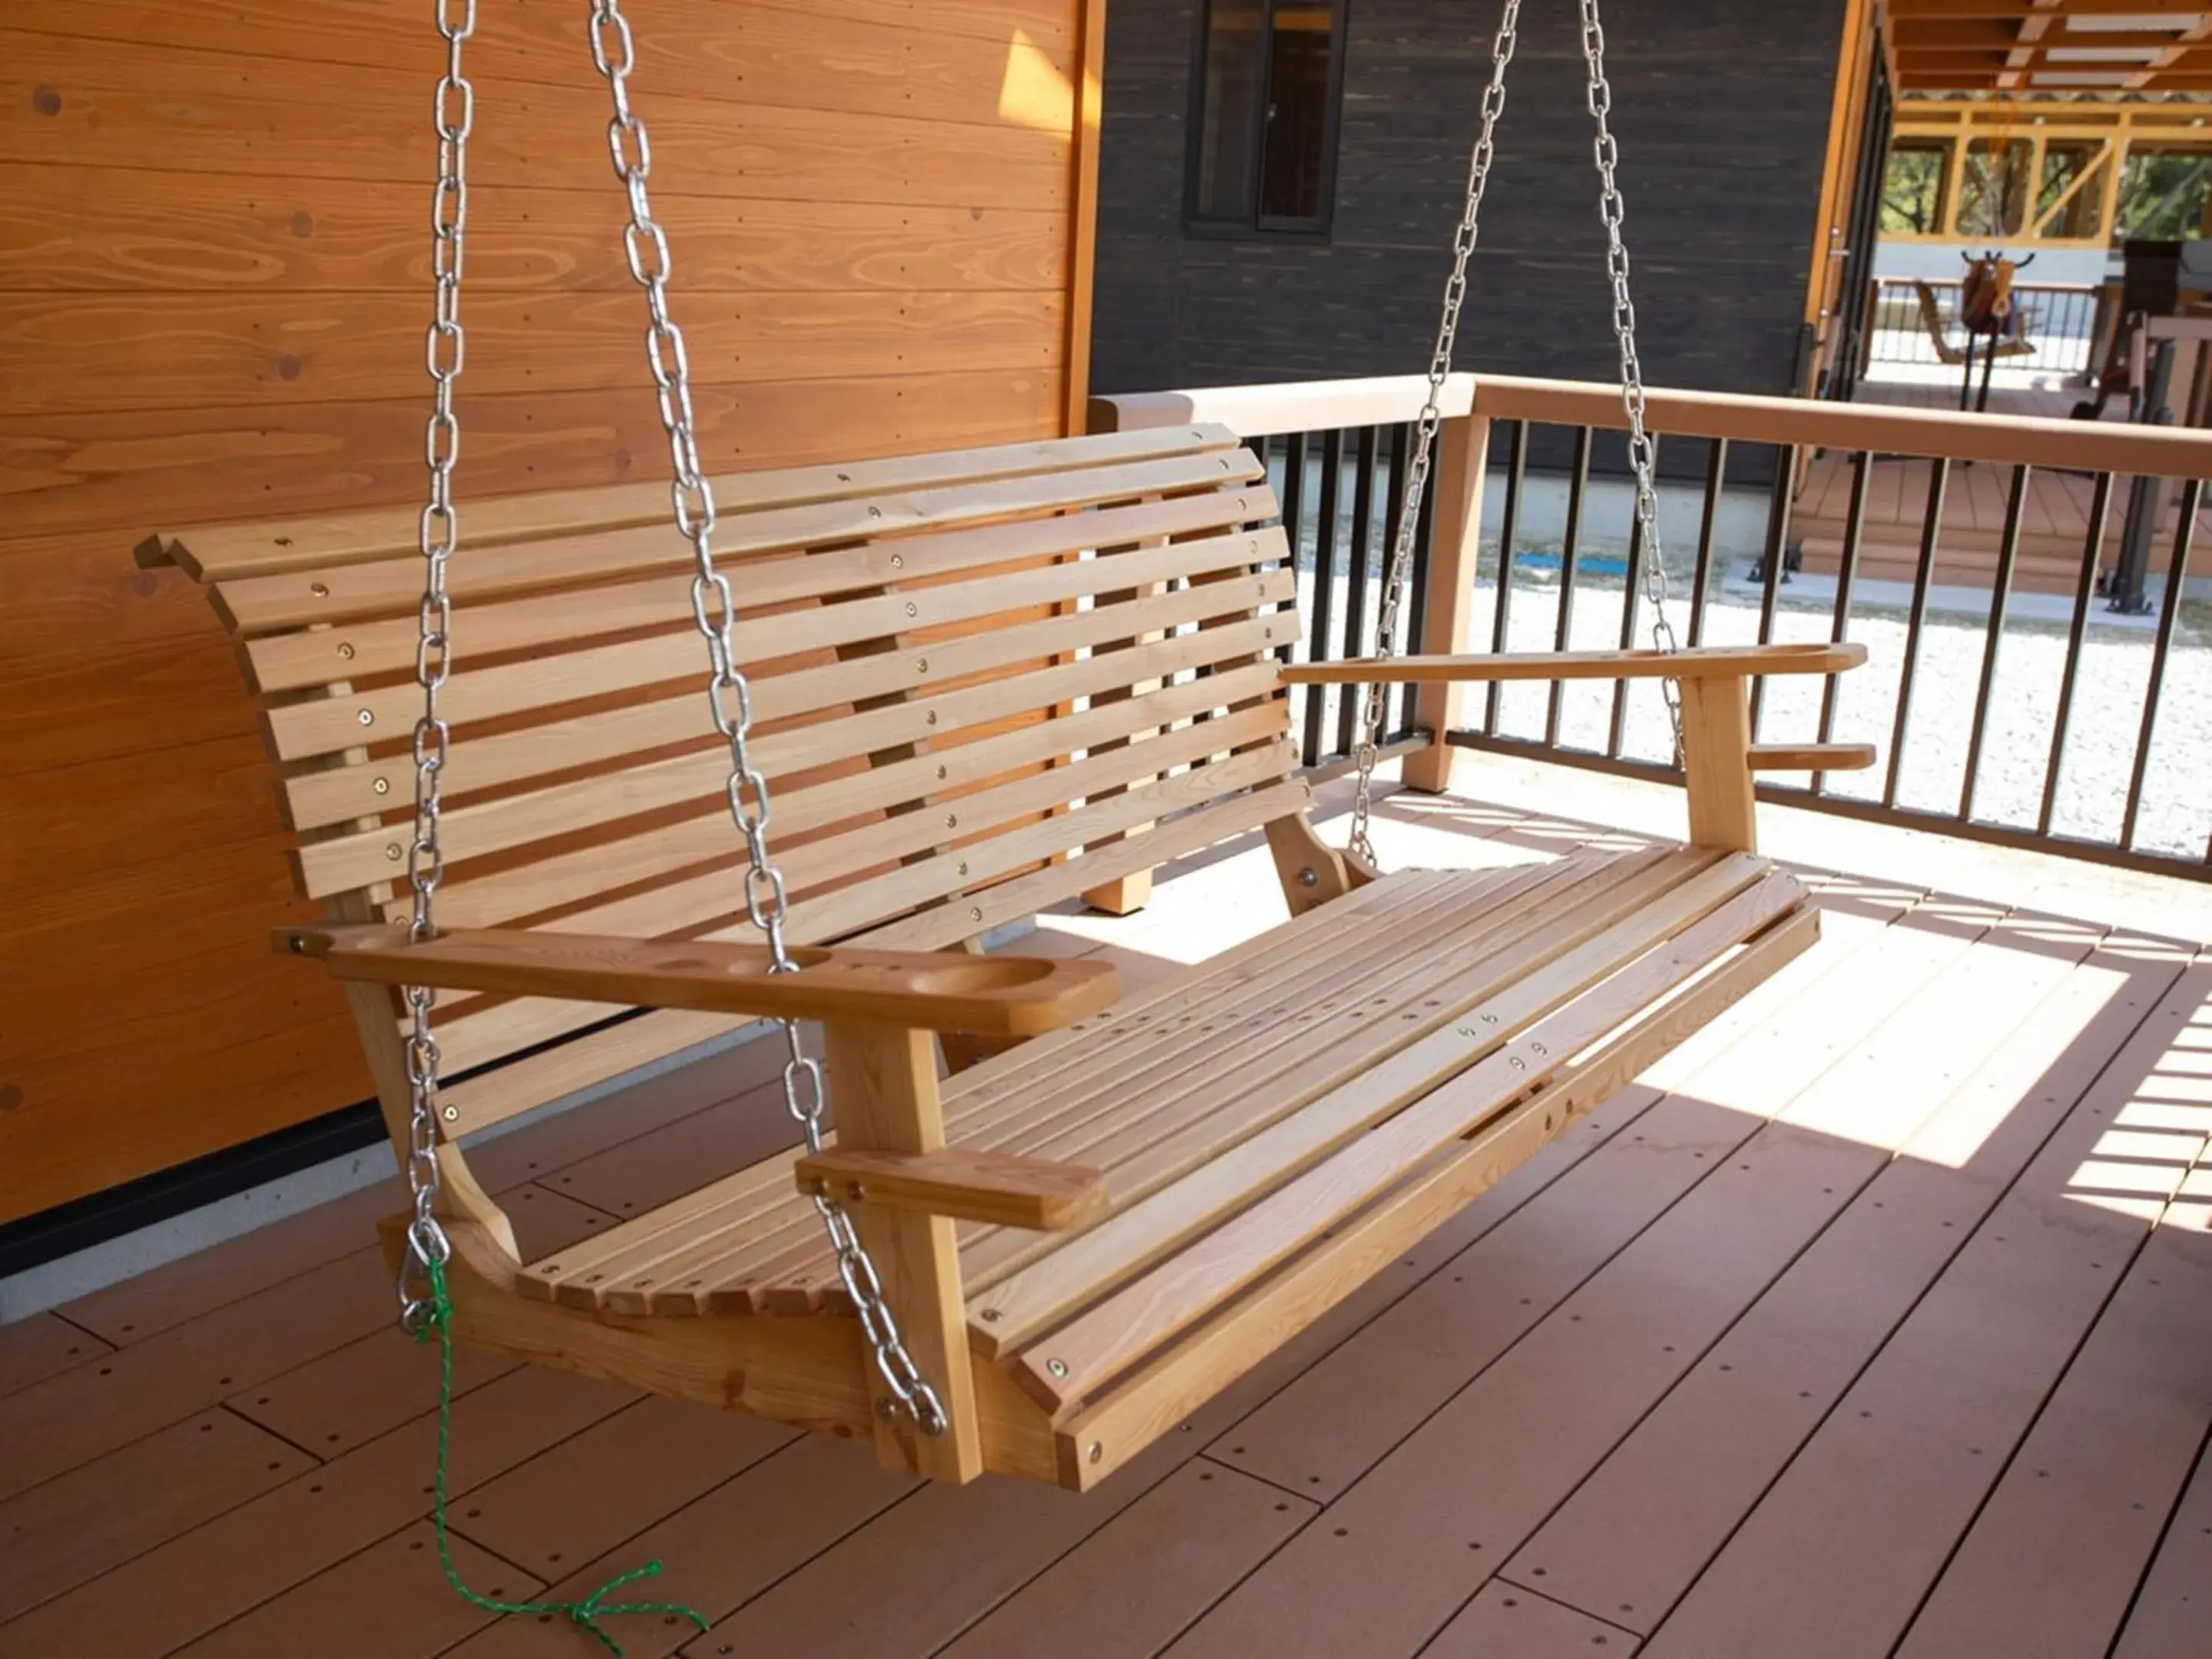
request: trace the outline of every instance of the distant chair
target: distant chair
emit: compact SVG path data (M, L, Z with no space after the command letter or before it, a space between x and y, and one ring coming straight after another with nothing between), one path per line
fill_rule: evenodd
M1967 352L1949 343L1948 336L1949 325L1942 314L1941 305L1928 281L1916 278L1911 281L1923 324L1941 364L1956 367L1967 362ZM2034 318L2032 311L2023 307L2020 314L2018 334L1996 338L1989 348L1997 356L2017 356L2034 354L2036 344L2026 337L2026 329Z

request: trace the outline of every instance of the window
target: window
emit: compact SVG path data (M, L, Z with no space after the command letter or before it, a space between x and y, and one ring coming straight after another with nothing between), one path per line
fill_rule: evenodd
M1342 67L1344 0L1206 0L1201 10L1186 214L1193 227L1230 233L1319 234L1328 229L1332 193L1336 124Z
M2212 180L2212 151L2131 149L2124 160L2115 217L2114 240L2187 240L2203 235L2207 228L2208 182Z
M2094 141L2052 141L2045 143L2033 235L2053 238L2093 238L2097 235L2102 191L2097 172L2106 152L2104 146Z
M1936 234L1943 231L1952 144L1949 140L1899 140L1893 145L1885 172L1881 201L1881 229L1887 234Z
M2031 144L2027 139L1999 140L1976 138L1969 141L1961 178L1956 233L1961 239L1996 238L2016 234L2022 229L2028 191Z

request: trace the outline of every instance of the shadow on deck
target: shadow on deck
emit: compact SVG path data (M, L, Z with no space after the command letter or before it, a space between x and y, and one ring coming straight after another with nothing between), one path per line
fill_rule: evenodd
M2190 945L1890 881L1811 872L1826 913L1822 942L1090 1498L1004 1481L929 1490L879 1471L867 1451L562 1376L464 1357L454 1423L456 1555L470 1580L496 1595L576 1594L653 1555L668 1565L651 1592L694 1602L717 1620L707 1637L657 1618L622 1621L631 1656L1281 1656L1540 1659L1558 1656L2171 1656L2204 1650L2201 1598L2212 1573L2212 1469L2198 1467L2212 1413L2212 970ZM391 1330L392 1299L369 1228L397 1200L387 1184L0 1331L0 1655L585 1656L602 1650L560 1620L489 1621L445 1589L424 1518L434 1441L434 1359ZM757 1044L504 1136L472 1159L542 1251L679 1194L774 1145L779 1109ZM1109 957L1134 981L1212 953L1280 916L1265 848L1235 844L1164 873L1153 907L1131 918L1049 915L1029 949ZM1457 798L1393 797L1378 810L1377 843L1390 865L1520 863L1638 836Z

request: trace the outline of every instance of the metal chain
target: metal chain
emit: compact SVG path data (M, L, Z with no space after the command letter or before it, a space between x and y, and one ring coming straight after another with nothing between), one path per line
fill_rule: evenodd
M1612 94L1604 64L1605 46L1598 0L1580 0L1583 50L1587 72L1587 103L1596 129L1592 146L1601 186L1600 215L1607 239L1607 269L1612 292L1612 322L1618 345L1622 404L1629 425L1628 455L1634 478L1636 531L1642 554L1644 596L1652 611L1651 631L1655 647L1664 653L1680 648L1666 610L1669 592L1656 520L1656 446L1646 428L1645 398L1637 345L1635 313L1630 289L1630 263L1622 233L1625 207L1616 179L1618 149L1609 126ZM1672 679L1659 680L1669 720L1675 765L1682 764L1682 729L1679 688ZM1624 596L1624 604L1633 607L1637 597L1632 592Z
M474 90L463 72L463 48L476 27L476 0L435 0L437 28L447 43L447 65L434 94L434 118L438 142L438 175L431 206L434 316L426 334L426 364L435 390L424 441L430 489L418 526L425 582L419 605L416 676L424 702L413 732L414 834L407 861L413 900L410 938L419 942L434 935L434 898L443 872L440 791L451 735L439 702L449 672L451 611L446 568L459 537L451 487L460 439L453 399L465 352L459 309L466 207L465 149L473 119ZM404 1057L410 1091L406 1172L413 1210L397 1284L403 1328L419 1334L434 1313L431 1268L447 1261L451 1246L436 1213L441 1186L438 1142L440 1048L432 1029L434 988L411 985L404 993L410 1014Z
M1468 267L1479 235L1479 214L1494 155L1494 134L1505 103L1505 74L1516 48L1520 0L1507 0L1493 41L1491 76L1484 93L1478 137L1470 157L1463 210L1454 236L1452 270L1446 286L1428 374L1427 396L1418 419L1414 452L1406 473L1397 530L1387 569L1377 623L1376 654L1386 659L1395 654L1402 591L1407 583L1441 413L1441 404L1468 285ZM1356 783L1349 845L1359 857L1372 864L1375 856L1369 836L1372 783L1385 699L1383 684L1370 680L1362 687L1358 712Z
M712 539L716 520L714 495L698 454L684 337L670 313L667 284L672 266L667 239L653 216L647 185L653 160L646 126L631 105L627 82L635 60L632 33L617 0L592 0L591 43L594 65L610 88L613 109L607 136L614 170L625 188L631 213L623 243L631 274L646 295L650 319L646 353L673 464L672 494L675 525L693 549L692 611L711 664L707 691L712 718L731 751L726 797L749 854L744 887L747 915L768 939L773 973L795 972L785 935L787 907L784 879L770 856L766 834L770 819L769 785L748 755L752 717L748 681L735 659L732 635L735 608L731 582L716 567ZM876 1367L888 1390L927 1435L943 1434L947 1420L940 1400L904 1346L878 1273L848 1212L834 1200L814 1198ZM782 1076L785 1103L811 1152L823 1150L823 1085L820 1066L802 1051L795 1023L780 1021L787 1054Z

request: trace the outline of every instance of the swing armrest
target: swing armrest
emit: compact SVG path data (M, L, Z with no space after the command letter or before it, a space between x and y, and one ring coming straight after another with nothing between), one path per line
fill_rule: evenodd
M1392 659L1364 658L1285 665L1279 672L1285 684L1435 683L1535 680L1646 678L1702 679L1790 674L1830 674L1860 666L1866 659L1866 647L1852 641L1831 644L1779 644L1749 647L1702 647L1668 652L1644 649L1408 656Z
M1093 1218L1105 1205L1107 1192L1103 1173L1092 1167L957 1146L916 1153L837 1147L804 1156L794 1164L794 1181L803 1194L1033 1231L1066 1231Z
M1061 1027L1109 1007L1120 995L1119 975L1107 963L1017 957L802 947L789 951L799 970L775 975L767 946L711 941L656 941L524 930L456 930L412 944L404 929L374 924L280 927L274 935L278 952L317 957L343 980L764 1017L866 1023L926 1030L957 1030L1019 1037Z

